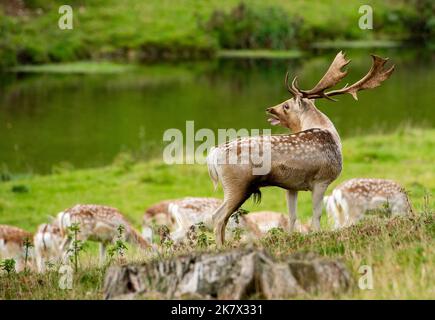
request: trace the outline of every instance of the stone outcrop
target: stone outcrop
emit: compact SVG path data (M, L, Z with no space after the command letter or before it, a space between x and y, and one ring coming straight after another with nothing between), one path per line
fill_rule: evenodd
M279 299L303 296L307 294L338 293L348 290L352 282L350 274L345 266L340 261L324 258L311 253L293 254L279 261L275 260L262 250L251 249L209 253L195 253L164 260L156 260L146 263L110 267L107 272L104 285L105 299L125 299L158 298L162 299L193 298L241 299L251 297L271 299Z

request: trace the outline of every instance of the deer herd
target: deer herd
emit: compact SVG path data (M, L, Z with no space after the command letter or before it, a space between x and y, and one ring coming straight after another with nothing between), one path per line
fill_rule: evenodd
M324 195L328 187L341 174L343 161L340 137L331 120L315 106L314 100L324 98L335 101L332 97L347 93L357 100L358 91L377 87L393 73L394 65L385 71L386 59L373 55L372 67L363 78L351 85L345 85L342 89L330 90L346 76L347 72L342 69L350 63L340 51L320 81L310 90L299 89L296 76L289 85L288 72L285 78L285 85L293 97L266 110L270 116L269 121L272 125L280 125L291 130L289 134L241 138L218 146L210 150L207 160L209 174L215 186L220 182L224 192L224 199L191 197L161 201L147 209L144 213L142 235L137 231L118 209L100 205L78 205L60 212L51 222L40 225L34 235L17 227L0 225L0 259L15 259L17 272L24 268L24 251L25 240L33 240L33 247L30 253L30 264L40 272L44 272L48 263L65 263L72 243L68 230L74 224L79 225L78 239L100 242L100 263L104 262L106 246L117 240L119 225L124 227L124 240L143 250L155 249L156 229L160 226L166 226L170 232L168 236L176 243L185 241L193 226L201 225L214 231L217 246L223 246L226 233L232 238L237 228L243 229L243 240L250 241L260 238L273 228L281 228L290 232L308 233L320 230L320 219L324 205L335 229L347 227L359 221L369 212L385 208L392 215L402 215L411 213L412 209L405 190L394 181L381 179L357 178L346 181L335 188L329 197ZM263 211L241 214L240 207L251 195L260 196L260 187L275 186L285 189L288 214L288 219L281 212ZM269 147L271 166L269 173L258 175L253 174L254 163L229 163L225 161L232 150L238 154L253 144ZM297 219L297 192L310 190L312 194L312 219L310 225L305 225Z

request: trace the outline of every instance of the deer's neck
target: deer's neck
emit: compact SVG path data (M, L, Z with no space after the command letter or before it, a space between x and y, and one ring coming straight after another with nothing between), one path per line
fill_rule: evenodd
M304 111L300 117L301 132L308 129L317 128L327 130L332 134L334 139L341 150L341 142L340 137L335 127L330 119L324 114L316 108L312 107Z

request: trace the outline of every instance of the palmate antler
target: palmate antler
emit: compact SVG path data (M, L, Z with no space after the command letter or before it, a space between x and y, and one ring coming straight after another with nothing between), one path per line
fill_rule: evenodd
M342 68L346 66L351 60L346 60L345 55L340 51L336 56L325 74L313 89L309 90L302 90L297 87L297 79L295 76L291 86L288 86L288 72L286 76L286 85L289 91L295 96L311 99L325 98L336 101L330 97L333 96L348 93L356 100L358 99L357 94L358 91L366 89L371 89L380 86L382 82L389 78L395 67L394 65L387 70L384 70L384 66L388 60L375 55L371 55L373 59L373 63L371 68L367 74L360 80L349 86L347 84L341 89L326 92L324 91L336 85L347 75L347 71L342 71Z

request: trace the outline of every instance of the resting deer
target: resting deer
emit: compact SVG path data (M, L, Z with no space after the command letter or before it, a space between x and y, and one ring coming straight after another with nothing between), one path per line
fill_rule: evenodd
M148 239L152 239L153 231L153 227L160 225L164 225L168 227L169 230L177 229L172 236L177 239L184 237L189 227L200 222L207 224L211 224L211 216L215 209L220 205L222 201L216 198L202 197L185 197L185 198L165 200L155 204L146 210L143 219L143 236Z
M170 200L165 200L157 203L146 209L146 210L143 216L142 231L142 235L145 239L151 243L153 242L153 237L154 231L157 226L161 226L165 225L169 228L172 228L175 222L173 218L170 214L168 209L169 205L175 201L177 201L180 199L174 199Z
M61 246L63 253L70 245L72 240L69 236L68 228L73 224L77 223L80 229L77 240L85 241L88 240L100 242L100 264L104 262L106 245L115 241L119 235L118 228L121 224L124 228L123 235L126 241L138 246L140 249L149 249L150 245L133 227L117 209L111 207L98 205L78 205L59 213L56 220L56 224L59 228L64 241Z
M260 238L266 235L271 229L276 228L288 229L288 219L282 214L278 212L270 211L260 211L258 212L254 212L241 216L242 224L246 227L249 234L256 238ZM298 220L296 220L294 228L297 232L304 233L308 233L310 229L308 228L310 227L302 223Z
M36 264L38 272L42 273L45 272L47 262L54 263L59 263L62 256L61 247L63 239L61 235L60 228L52 224L41 224L38 228L33 238L35 253Z
M351 225L363 218L365 213L370 210L378 210L386 206L386 208L392 216L412 213L412 209L407 195L404 189L394 181L381 179L376 179L356 178L344 182L334 189L331 196L325 196L324 199L326 210L334 222L334 228L338 229L344 227Z
M176 241L182 240L186 235L190 227L201 223L208 228L213 228L212 219L212 213L220 206L222 202L220 199L212 198L206 198L186 197L188 198L181 199L170 204L168 209L170 214L176 222L176 229L171 234L171 238Z
M342 160L341 143L339 135L333 124L327 116L317 109L314 103L315 99L324 98L332 100L332 96L349 93L357 100L357 92L361 90L375 88L388 78L394 70L394 66L387 70L383 68L387 60L372 54L373 64L370 70L362 79L351 85L338 90L326 91L336 85L346 76L347 72L341 70L351 61L346 59L343 53L339 51L323 78L310 90L302 90L298 88L296 78L288 85L288 72L285 78L286 87L294 97L266 110L272 116L269 120L272 125L279 124L291 130L293 134L262 136L243 138L212 148L207 158L209 173L215 186L220 182L224 191L224 202L215 212L213 216L217 245L223 245L225 237L225 227L230 216L253 194L260 194L259 188L269 186L277 186L286 190L289 215L289 230L293 231L296 219L296 208L298 191L310 190L312 194L313 215L312 220L312 227L315 231L320 229L320 221L322 210L322 199L328 185L338 177L342 169ZM227 162L228 154L236 154L242 158L247 147L261 145L263 150L270 150L270 171L265 174L256 175L253 171L255 167L252 161L240 164Z
M15 268L16 272L22 271L25 267L25 246L24 244L26 240L31 241L33 236L32 234L22 229L13 226L5 225L0 225L0 259L15 259ZM29 262L31 262L32 254L31 248L29 252Z
M177 242L185 240L188 236L189 232L196 231L196 227L200 222L207 228L212 228L212 213L222 204L221 200L213 198L185 198L184 200L174 203L169 206L169 210L177 222L178 228L169 237ZM247 214L241 214L237 217L231 217L229 222L226 227L227 231L231 232L237 228L243 229L247 237L243 237L244 240L249 239L257 239L263 237L271 228L279 228L288 229L288 221L282 213L270 211L260 211ZM299 232L304 233L308 232L308 227L301 223L297 220L295 224L295 229Z

